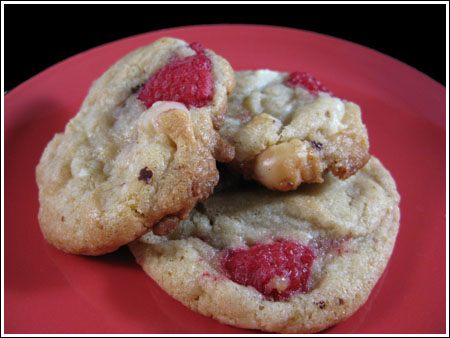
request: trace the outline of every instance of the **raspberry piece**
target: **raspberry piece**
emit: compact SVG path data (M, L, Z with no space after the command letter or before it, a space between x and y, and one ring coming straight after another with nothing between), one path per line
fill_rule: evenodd
M316 256L310 248L294 241L287 240L283 240L266 244L258 243L249 248L229 249L224 252L221 258L221 264L227 277L239 284L247 286L252 286L267 297L276 300L288 299L293 294L299 292L308 292L307 282L310 275L310 268Z
M204 106L212 99L213 93L213 76L211 72L212 62L203 52L196 55L190 56L183 59L173 58L171 62L167 64L150 77L139 93L138 99L142 101L148 109L155 101L174 101L183 103L187 106L200 107ZM198 44L194 47L200 50L201 46Z
M312 75L307 72L294 72L289 75L289 77L286 83L292 87L301 86L308 90L312 95L316 95L320 92L326 92L331 93L331 91L318 80L313 77Z
M189 45L189 47L197 53L199 54L204 53L204 49L201 43L197 42L194 42Z

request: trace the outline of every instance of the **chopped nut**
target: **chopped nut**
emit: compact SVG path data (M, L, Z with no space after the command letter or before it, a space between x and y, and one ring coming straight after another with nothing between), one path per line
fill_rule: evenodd
M323 180L321 176L322 170L321 156L318 150L308 142L293 139L293 140L269 147L256 158L254 172L255 178L262 184L271 189L285 191L296 189L302 182L322 182Z
M179 224L180 220L177 216L171 215L165 217L158 223L153 227L153 233L158 236L165 236L173 232L177 226Z

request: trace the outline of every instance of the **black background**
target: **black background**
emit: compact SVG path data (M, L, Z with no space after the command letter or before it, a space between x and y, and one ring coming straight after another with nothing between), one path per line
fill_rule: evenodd
M31 5L5 4L4 9L4 23L5 89L9 90L48 67L68 57L96 46L122 38L159 29L199 24L232 23L260 24L292 27L334 36L366 46L391 56L419 70L445 86L446 28L446 8L445 4L431 5L416 4L408 5L376 5L368 4L350 5L326 4L306 5L300 4L278 5L267 4L247 5L192 5L184 4L156 5L152 4L128 5L117 4L107 5Z

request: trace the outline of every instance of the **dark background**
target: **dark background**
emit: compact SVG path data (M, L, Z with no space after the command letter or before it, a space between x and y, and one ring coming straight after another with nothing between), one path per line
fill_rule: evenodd
M446 54L446 5L425 5L421 4L405 5L301 5L297 4L281 5L260 4L256 5L104 5L29 5L7 4L4 6L5 30L4 52L5 60L5 89L9 90L48 67L73 55L102 44L137 34L165 28L201 24L234 23L261 24L292 27L316 32L337 37L366 46L391 56L419 70L444 85L446 80L445 58Z

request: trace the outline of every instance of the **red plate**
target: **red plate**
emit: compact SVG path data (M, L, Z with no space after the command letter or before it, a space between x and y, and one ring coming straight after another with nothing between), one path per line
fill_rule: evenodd
M446 171L445 88L425 75L402 63L368 48L320 34L285 28L244 25L215 25L179 28L139 35L95 48L59 63L20 85L5 96L5 188L4 267L4 333L235 333L256 332L231 327L194 313L166 294L140 269L126 248L101 257L86 257L64 254L44 241L37 222L38 192L35 180L35 168L45 146L55 133L63 131L65 124L77 111L93 80L100 76L113 62L132 50L163 36L178 37L190 42L197 41L228 59L235 70L266 68L283 71L306 70L331 88L336 95L359 103L370 135L371 152L381 160L395 178L402 198L401 207L402 217L399 237L389 265L366 304L348 320L326 331L332 333L446 333L446 238L445 191Z

